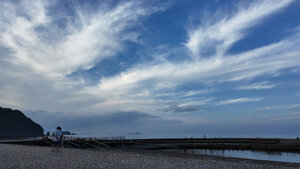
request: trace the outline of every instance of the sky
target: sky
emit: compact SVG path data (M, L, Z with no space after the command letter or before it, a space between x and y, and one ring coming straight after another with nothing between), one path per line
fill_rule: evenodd
M46 1L40 0L0 0L0 106L21 110L26 115L44 127L45 131L53 131L58 124L62 128L79 134L100 136L125 135L129 133L143 133L138 137L191 137L236 135L243 136L249 135L258 136L300 135L300 0L230 0L226 1L214 0L166 0L129 0L124 1L110 0L99 1L87 0Z

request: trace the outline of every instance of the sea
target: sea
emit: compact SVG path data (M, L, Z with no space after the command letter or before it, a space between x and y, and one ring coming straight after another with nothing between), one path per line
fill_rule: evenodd
M94 134L86 133L75 133L77 134L72 136L77 137L100 137L98 138L105 137L124 137L127 139L153 139L158 138L156 139L163 138L274 138L291 139L295 139L300 136L300 132L299 135L265 135L267 134L261 135L256 134L250 135L237 134L233 135L215 134L198 134L190 133L192 134L182 133L151 133L131 132L121 132L115 133L117 132L112 132L110 133L92 133Z

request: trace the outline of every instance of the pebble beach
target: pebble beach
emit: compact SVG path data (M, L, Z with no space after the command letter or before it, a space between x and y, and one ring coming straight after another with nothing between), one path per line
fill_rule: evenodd
M211 169L222 168L226 169L237 168L273 168L300 168L300 164L294 163L288 163L265 161L231 158L207 156L195 155L188 155L176 153L166 153L150 151L129 151L111 150L105 151L95 150L73 149L63 148L58 151L60 152L53 152L51 147L32 146L22 145L0 144L0 169L26 169L30 168L47 169L90 169L98 168L113 169L133 169L137 168L162 169L174 169L178 168L181 169L206 168Z

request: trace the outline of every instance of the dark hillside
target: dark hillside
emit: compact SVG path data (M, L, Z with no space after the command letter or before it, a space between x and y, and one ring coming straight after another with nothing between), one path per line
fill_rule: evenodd
M27 137L42 136L43 134L43 128L38 124L33 121L29 118L24 115L21 111L17 110L12 110L8 108L4 108L0 107L0 139L7 138L16 138Z

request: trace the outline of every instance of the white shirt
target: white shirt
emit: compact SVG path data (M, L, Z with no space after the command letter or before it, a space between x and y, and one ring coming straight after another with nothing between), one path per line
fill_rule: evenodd
M54 141L58 141L62 139L61 138L63 134L61 130L56 130L54 133Z

